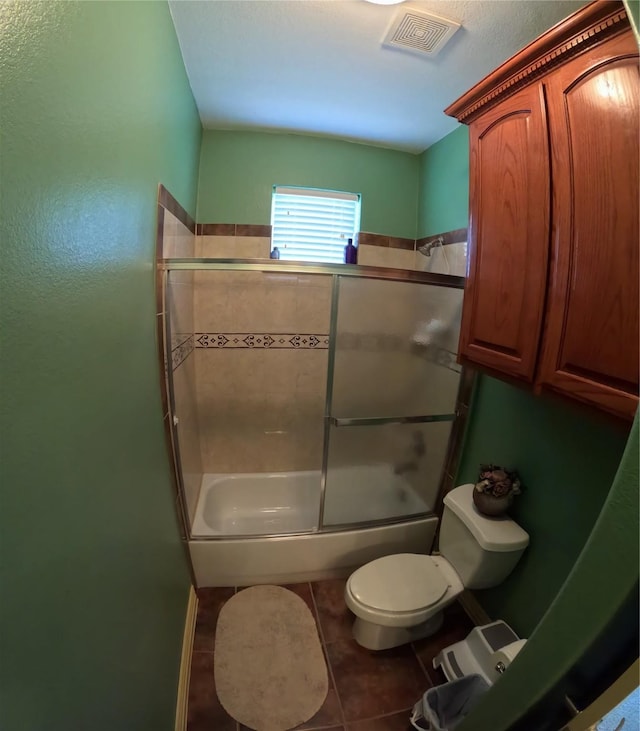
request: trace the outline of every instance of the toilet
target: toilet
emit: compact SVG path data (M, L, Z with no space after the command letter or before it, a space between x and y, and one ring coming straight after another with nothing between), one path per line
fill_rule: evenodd
M432 635L441 627L443 616L442 611L465 589L483 589L498 585L510 574L529 543L529 534L508 517L487 517L478 512L473 502L473 484L466 484L455 488L445 495L439 542L439 555L429 555L405 553L385 556L362 566L351 575L345 586L345 602L356 617L353 629L353 637L361 646L373 650L383 650Z

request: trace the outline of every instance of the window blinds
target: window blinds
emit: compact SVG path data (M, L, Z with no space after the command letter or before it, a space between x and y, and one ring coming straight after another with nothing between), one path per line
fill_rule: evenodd
M283 187L275 186L272 201L272 247L278 247L280 259L334 263L344 262L344 251L348 238L354 238L360 224L360 196L356 194L322 190Z

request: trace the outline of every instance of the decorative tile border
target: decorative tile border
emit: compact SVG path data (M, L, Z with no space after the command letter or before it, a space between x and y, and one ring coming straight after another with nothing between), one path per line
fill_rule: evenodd
M413 251L426 244L431 244L437 241L443 245L463 242L467 242L468 232L468 228L462 228L416 239L412 239L389 236L368 232L359 232L357 235L357 241L358 245L365 245Z
M294 350L309 349L320 350L329 348L329 334L270 333L196 333L188 339L193 347L200 349L290 349ZM340 333L337 338L337 347L342 350L377 351L390 351L407 350L407 339L401 336L354 333ZM425 346L415 343L410 343L411 353L461 374L462 368L456 361L457 353L434 345ZM173 353L186 346L187 339L171 351Z
M329 334L271 333L194 333L195 348L234 349L291 349L295 350L308 349L320 350L329 348Z
M416 239L411 239L361 231L356 234L356 244L412 251L425 244L430 244L441 238L443 245L467 241L467 229L463 228ZM196 223L196 234L204 236L271 237L272 229L271 225L255 224L211 223Z
M173 214L191 233L196 234L196 224L194 220L182 206L161 183L158 187L158 196L157 200L158 204Z
M271 237L272 229L272 225L246 224L236 224L236 236L241 237Z
M390 248L401 249L411 251L415 250L415 239L396 237L361 231L356 236L358 245L364 245L377 246L385 248Z
M199 235L212 236L235 236L236 226L235 224L216 223L197 223L196 233Z
M196 227L196 231L198 235L211 236L226 236L249 237L266 237L270 238L272 229L271 225L255 224L214 223L213 223L198 223Z
M171 353L172 359L172 370L175 371L186 359L194 350L194 335L188 335L174 347L172 342L172 349Z

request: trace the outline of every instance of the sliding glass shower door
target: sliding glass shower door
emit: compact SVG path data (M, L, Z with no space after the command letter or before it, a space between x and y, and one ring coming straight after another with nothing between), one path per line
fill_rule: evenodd
M463 290L430 284L339 276L335 321L335 347L329 386L323 525L327 527L390 520L433 512L444 465L455 406L461 368L456 361Z

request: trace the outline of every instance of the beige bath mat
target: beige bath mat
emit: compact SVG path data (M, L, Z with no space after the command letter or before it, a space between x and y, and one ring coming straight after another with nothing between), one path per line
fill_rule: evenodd
M225 604L220 613L216 631L214 665L216 690L221 704L234 719L256 731L286 731L310 719L322 706L328 691L327 669L313 616L304 601L291 591L275 586L257 586L240 591Z

